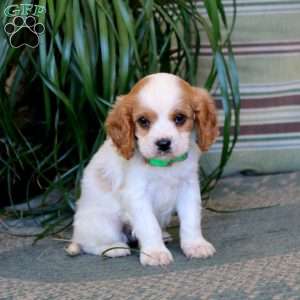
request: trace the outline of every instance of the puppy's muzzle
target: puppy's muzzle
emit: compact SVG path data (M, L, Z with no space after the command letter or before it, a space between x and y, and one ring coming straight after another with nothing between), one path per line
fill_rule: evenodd
M170 139L162 138L164 139L160 139L155 142L155 144L157 147L159 151L166 152L170 150L171 148L171 141Z

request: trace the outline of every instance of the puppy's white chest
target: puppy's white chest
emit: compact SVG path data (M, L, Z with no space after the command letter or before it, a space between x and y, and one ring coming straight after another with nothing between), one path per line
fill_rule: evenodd
M163 180L162 178L158 178L156 179L152 179L152 180L147 187L147 192L152 196L153 202L158 202L162 204L166 202L167 203L171 203L171 202L176 200L176 198L178 191L178 180Z
M168 174L165 174L161 176L150 176L147 181L147 186L146 191L147 197L151 202L154 212L159 219L163 220L169 218L169 217L175 209L180 183L180 179L175 177L168 176Z

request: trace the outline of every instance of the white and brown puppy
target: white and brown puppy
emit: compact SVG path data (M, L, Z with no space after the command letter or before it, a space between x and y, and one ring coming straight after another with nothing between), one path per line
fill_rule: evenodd
M87 253L101 255L105 250L119 246L104 253L112 257L129 255L126 237L122 230L125 224L130 226L141 247L140 262L144 265L166 265L172 261L172 255L165 245L163 239L163 229L167 226L173 212L177 211L180 221L180 241L182 250L187 257L205 258L214 255L215 248L203 237L201 229L201 199L198 175L198 163L201 151L207 151L218 135L216 108L212 99L205 90L193 87L178 77L167 73L158 73L146 77L139 81L128 94L119 97L106 122L108 137L85 169L82 181L81 196L77 204L72 242L68 249L69 253L76 254L81 249Z

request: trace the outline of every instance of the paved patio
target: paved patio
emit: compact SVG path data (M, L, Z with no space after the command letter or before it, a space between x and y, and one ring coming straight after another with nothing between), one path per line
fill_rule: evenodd
M211 204L218 212L205 210L203 224L205 236L216 246L217 253L213 258L206 260L187 260L180 251L175 229L171 230L175 236L174 241L168 245L175 258L175 262L167 267L143 267L139 264L137 252L126 258L109 259L85 255L72 258L66 255L63 249L65 243L48 238L33 247L31 238L16 238L0 232L0 299L127 299L231 299L300 299L300 173L283 174L251 177L229 177L222 180L213 194Z

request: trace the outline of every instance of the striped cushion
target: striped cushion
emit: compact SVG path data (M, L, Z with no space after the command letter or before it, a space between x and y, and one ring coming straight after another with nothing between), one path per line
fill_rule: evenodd
M226 168L225 174L246 170L257 172L278 172L294 170L300 170L300 0L295 0L238 0L237 24L233 36L233 43L239 70L242 101L241 110L241 133L240 138L232 157ZM211 149L210 153L203 157L203 164L210 169L217 165L221 147L221 137L215 146ZM207 44L203 49L200 59L200 78L206 78L211 62L211 54ZM230 17L232 13L232 1L222 0ZM224 120L221 108L219 114L220 124ZM216 87L215 93L218 100L218 91ZM199 2L199 9L202 10L201 4Z

